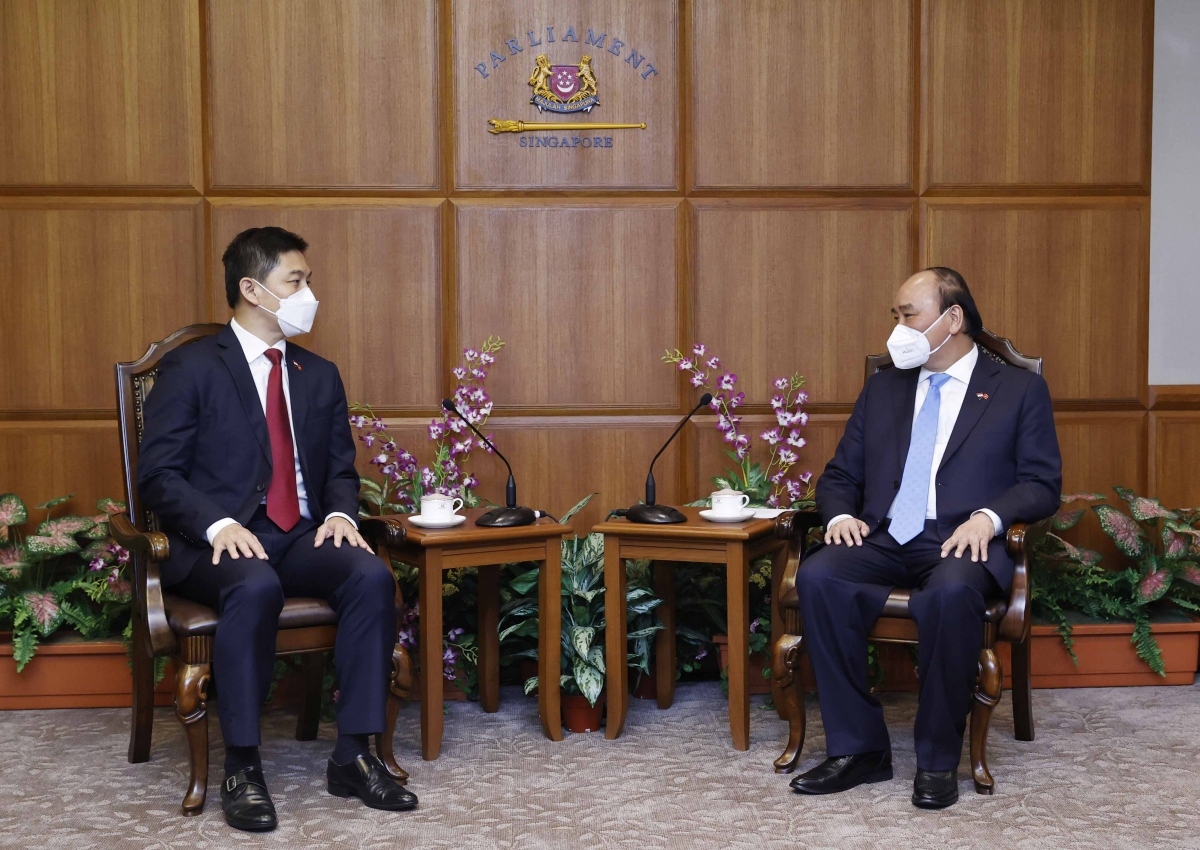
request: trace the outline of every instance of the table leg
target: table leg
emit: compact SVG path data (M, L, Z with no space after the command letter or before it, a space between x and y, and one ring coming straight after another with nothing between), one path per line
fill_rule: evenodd
M771 578L771 593L770 614L771 642L767 648L767 657L771 658L774 644L784 632L784 622L779 601L780 586L783 573L786 567L789 546L785 544L777 548L772 555ZM780 719L787 720L784 695L773 675L771 681L772 700Z
M478 631L479 661L478 676L481 708L486 712L492 713L499 710L499 639L498 632L499 610L499 584L500 566L496 565L478 566Z
M656 561L652 565L655 594L664 601L655 609L663 628L655 634L656 694L658 709L668 709L673 703L676 681L676 624L675 601L675 572L677 564L673 562Z
M610 537L605 540L604 568L605 580L607 712L606 739L616 739L622 732L628 708L627 623L627 578L623 560L619 556L620 538Z
M547 540L545 558L540 570L539 581L538 694L540 720L546 737L555 741L563 740L561 712L561 694L559 682L561 671L561 614L562 610L561 539L556 537Z
M435 760L439 754L443 731L443 685L442 562L441 553L436 549L427 549L419 566L419 650L421 674L421 737L422 755L425 760Z
M749 567L746 547L740 543L728 543L727 549L727 618L729 657L728 679L729 689L729 715L731 732L735 749L744 751L749 749L749 703L746 674L748 654L749 612L748 583Z

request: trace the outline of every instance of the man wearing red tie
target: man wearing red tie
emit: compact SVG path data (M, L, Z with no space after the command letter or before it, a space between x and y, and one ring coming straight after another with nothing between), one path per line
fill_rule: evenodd
M286 340L310 330L317 310L303 239L278 227L247 229L233 239L223 256L227 299L235 317L218 334L167 354L146 403L146 424L138 465L139 492L146 507L158 516L170 540L170 558L163 567L163 582L175 593L214 608L219 615L213 665L221 730L226 746L222 804L228 824L245 831L274 829L277 816L265 783L259 752L259 711L271 683L278 618L286 596L325 598L339 613L335 655L339 684L337 743L327 765L328 791L340 797L358 796L367 806L388 810L413 809L417 797L390 778L369 749L369 736L384 731L387 690L396 633L393 580L389 569L372 552L357 530L358 479L344 389L335 365Z

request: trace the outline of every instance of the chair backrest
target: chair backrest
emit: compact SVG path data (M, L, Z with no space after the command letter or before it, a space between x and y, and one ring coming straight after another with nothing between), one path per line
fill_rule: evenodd
M158 530L156 520L152 514L143 510L137 490L137 467L140 445L144 428L144 407L146 398L155 381L160 361L169 352L219 332L225 325L215 324L192 324L175 332L165 339L151 344L144 355L135 361L116 363L115 370L118 410L126 499L130 517L135 526L142 531Z
M976 339L976 343L983 354L990 357L998 362L1027 370L1041 376L1043 360L1039 357L1026 356L1017 351L1009 339L996 336L984 327ZM890 354L867 355L866 359L864 381L877 372L893 366Z

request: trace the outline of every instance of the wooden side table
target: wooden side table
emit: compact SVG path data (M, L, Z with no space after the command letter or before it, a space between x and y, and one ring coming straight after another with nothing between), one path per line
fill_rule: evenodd
M627 657L627 580L624 562L629 559L653 560L655 591L665 602L658 608L664 627L655 637L656 689L659 708L668 708L673 698L675 678L674 564L681 562L723 563L727 569L727 589L729 657L729 721L735 749L749 749L749 699L746 687L746 671L748 655L750 562L766 555L772 555L772 631L777 635L782 625L777 606L777 588L787 557L787 542L775 537L775 519L752 519L738 523L713 523L699 517L700 508L682 507L688 522L664 525L630 523L623 518L609 519L593 529L605 536L606 642L608 707L606 737L614 740L622 732L629 702L627 667L615 660Z
M436 530L419 528L406 516L402 517L408 537L403 547L392 553L398 560L416 565L419 573L419 661L422 677L420 708L422 757L427 761L438 758L443 732L443 616L442 601L443 571L477 566L479 577L479 677L481 706L485 712L497 712L499 705L499 567L504 563L542 561L539 579L539 713L545 735L552 740L562 740L559 679L561 659L561 537L572 532L570 527L544 518L529 526L501 528L476 527L474 520L486 509L481 508L462 511L468 520L455 528Z

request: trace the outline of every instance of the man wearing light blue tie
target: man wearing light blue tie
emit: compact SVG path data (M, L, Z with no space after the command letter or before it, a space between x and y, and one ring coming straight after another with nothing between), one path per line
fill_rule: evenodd
M1014 566L1005 551L1003 532L1011 523L1036 521L1055 512L1061 488L1061 462L1048 386L1040 376L982 357L974 339L984 326L964 278L952 269L936 267L912 275L897 291L892 311L897 324L887 343L895 368L883 370L866 381L835 454L817 483L816 503L825 525L824 546L809 554L796 578L807 651L817 682L829 758L791 782L799 794L826 794L892 778L891 750L881 706L869 691L866 670L867 637L892 587L912 588L909 609L918 627L919 704L914 731L917 765L912 802L921 808L941 808L957 802L957 770L981 645L986 601L1009 591Z

